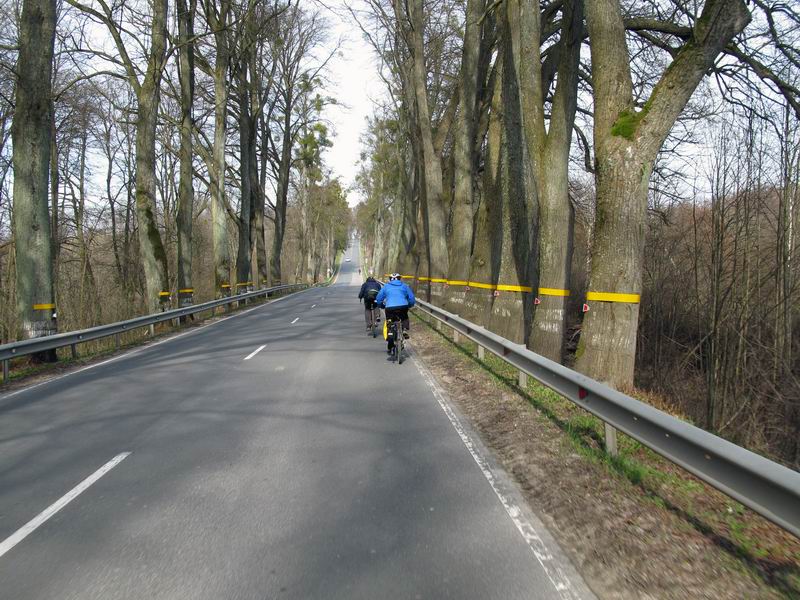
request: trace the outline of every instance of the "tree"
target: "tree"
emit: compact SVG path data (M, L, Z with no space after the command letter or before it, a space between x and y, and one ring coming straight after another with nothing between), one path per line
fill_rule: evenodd
M569 197L569 155L578 97L579 64L583 27L583 0L565 0L561 7L560 40L547 50L543 61L525 59L520 66L520 92L522 100L525 137L537 190L539 214L538 239L538 288L532 291L541 301L535 310L529 344L534 351L557 362L561 362L565 335L566 303L570 288L570 277L574 216ZM541 23L548 21L547 14L540 16L538 3L522 0L519 14L521 51L523 56L535 55L547 33L540 31ZM552 80L558 78L550 102L549 128L545 122L545 112Z
M103 0L95 0L101 6L99 10L74 0L66 0L73 6L105 26L114 41L125 76L136 96L137 102L136 133L136 211L138 225L140 252L145 274L146 292L145 304L150 311L156 311L162 303L168 302L170 297L167 258L156 217L156 134L162 79L167 57L167 0L153 0L150 18L150 45L146 54L146 71L141 73L128 51L123 37L124 29L113 12L121 7L111 7Z
M637 327L639 312L648 185L656 157L667 135L699 83L724 48L749 23L750 15L743 1L708 0L694 25L692 35L682 46L641 109L637 110L633 97L629 54L625 38L625 27L619 0L586 0L586 11L591 47L594 100L594 131L597 204L588 302L591 308L584 321L576 365L581 372L619 388L633 385Z
M196 11L196 0L190 0L189 4L184 0L177 0L177 6L179 55L180 103L180 174L177 216L177 236L178 242L177 275L178 300L181 307L191 305L194 292L192 286L192 236L194 195L193 180L193 124L192 111L194 103L195 86L194 63L194 18Z
M435 145L430 104L428 99L426 58L424 37L425 25L425 13L422 0L412 0L408 2L394 0L394 13L398 30L406 46L407 56L403 62L400 74L408 106L414 108L409 112L414 130L412 137L418 144L418 160L424 188L421 198L422 204L421 215L426 244L426 275L431 283L430 290L433 295L440 297L443 289L441 283L446 280L449 260L447 246L447 222L442 175L441 142Z
M56 0L24 0L19 31L19 56L16 68L16 86L15 109L12 126L13 167L14 171L13 200L13 230L15 242L17 310L20 327L20 335L24 338L42 337L56 333L56 314L50 230L48 189L52 131L51 118L53 110L51 77L56 23ZM53 352L40 357L46 360L56 360Z
M305 95L313 93L313 86L304 86L304 82L313 82L318 78L335 52L328 53L321 59L315 59L314 54L326 35L327 25L319 13L306 11L294 4L278 19L279 25L270 37L270 47L278 70L274 111L276 123L262 142L264 146L261 152L268 152L269 160L276 186L275 202L272 207L274 214L273 223L274 227L272 252L270 258L270 275L273 284L279 284L283 277L281 260L286 230L291 171L296 162L293 151L305 124L305 116L300 108Z
M485 0L468 0L466 7L463 48L459 86L460 103L454 135L453 159L454 165L454 192L452 214L452 233L450 247L448 280L467 283L469 276L473 237L474 214L475 210L474 193L477 182L476 138L478 134L479 104L485 91L479 67L486 48L481 42L486 4ZM465 286L451 284L449 296L450 302L455 305L464 304Z
M217 297L230 294L230 256L228 248L228 234L226 214L226 164L225 151L227 129L228 93L228 73L230 65L230 55L229 28L231 12L231 0L203 0L204 14L214 36L215 62L213 68L208 68L213 78L214 88L214 129L211 156L206 156L211 188L212 247L215 283L214 287Z

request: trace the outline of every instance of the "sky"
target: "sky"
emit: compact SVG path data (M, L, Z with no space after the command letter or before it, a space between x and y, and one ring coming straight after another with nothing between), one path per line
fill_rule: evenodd
M374 101L386 96L384 84L378 75L378 63L372 48L363 40L361 32L345 10L346 0L326 0L325 5L331 9L328 13L332 27L329 45L332 49L340 38L342 42L340 53L331 63L329 94L337 99L338 105L328 109L326 116L331 122L334 133L332 148L327 151L324 157L326 165L331 169L334 177L338 176L346 189L354 184L361 149L360 138L366 129L367 117L373 114ZM348 202L352 207L361 200L357 191L351 190L348 194Z

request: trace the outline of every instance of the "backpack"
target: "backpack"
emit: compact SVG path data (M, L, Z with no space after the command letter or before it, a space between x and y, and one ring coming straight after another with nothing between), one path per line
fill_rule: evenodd
M365 298L373 303L377 297L379 290L378 290L374 288L371 288L366 291Z

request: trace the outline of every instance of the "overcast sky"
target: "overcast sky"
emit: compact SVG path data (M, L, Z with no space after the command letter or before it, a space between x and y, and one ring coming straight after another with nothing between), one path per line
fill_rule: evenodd
M329 109L326 115L332 122L334 131L333 147L326 152L324 160L335 176L339 176L345 188L353 184L358 168L359 155L361 148L359 140L366 127L366 118L373 113L373 101L385 96L384 84L378 76L378 65L372 49L363 39L357 25L347 16L344 6L348 0L325 0L325 5L333 9L328 12L332 27L330 46L334 47L339 38L343 40L340 54L331 65L331 88L328 93L335 97L340 104ZM350 191L348 198L351 207L361 201L356 191Z

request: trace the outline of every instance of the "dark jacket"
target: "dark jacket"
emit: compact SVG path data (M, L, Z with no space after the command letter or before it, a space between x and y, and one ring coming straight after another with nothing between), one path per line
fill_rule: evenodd
M415 298L413 292L409 286L399 280L394 280L388 282L381 290L376 300L379 305L382 304L387 308L403 307L405 306L412 307L415 303Z
M380 291L382 286L378 281L373 278L368 278L362 285L358 296L359 300L366 298L369 290L373 290Z

